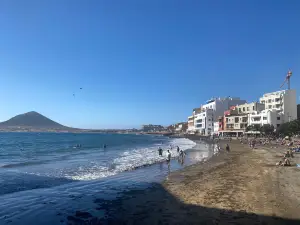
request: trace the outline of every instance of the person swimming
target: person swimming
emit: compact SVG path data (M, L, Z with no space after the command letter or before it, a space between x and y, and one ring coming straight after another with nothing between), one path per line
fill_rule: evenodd
M105 145L104 143L103 148L106 149L107 147L106 143Z

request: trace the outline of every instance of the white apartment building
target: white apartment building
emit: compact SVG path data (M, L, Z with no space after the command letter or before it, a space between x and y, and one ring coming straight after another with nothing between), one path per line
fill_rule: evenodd
M188 127L187 131L190 132L194 132L195 128L194 123L194 116L192 115L193 116L189 116L188 119Z
M279 127L282 122L283 124L284 117L282 113L277 113L279 112L275 109L265 109L267 110L263 110L260 112L253 112L249 114L248 113L248 117L249 125L257 125L261 127L262 126L266 124L268 124L273 125L275 129Z
M219 128L219 121L215 122L214 123L214 127L213 132L214 134L218 134L220 126Z
M280 91L269 93L264 94L260 99L260 103L265 104L265 109L268 110L274 111L275 110L282 118L280 119L281 123L283 123L291 121L297 119L297 113L296 94L296 90L284 90Z
M209 135L213 133L214 131L214 122L217 122L219 116L223 116L224 112L224 111L228 110L231 106L234 106L246 103L246 100L241 100L240 98L234 97L228 97L224 98L214 98L210 100L207 101L205 105L200 106L201 111L195 114L194 117L194 129L203 135Z
M195 130L199 132L202 135L209 135L213 132L214 126L214 120L213 122L214 113L213 109L208 109L204 110L200 113L195 115Z

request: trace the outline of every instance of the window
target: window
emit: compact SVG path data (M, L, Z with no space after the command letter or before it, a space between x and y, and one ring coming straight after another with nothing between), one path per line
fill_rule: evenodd
M272 107L272 105L269 105L268 108L271 109Z
M263 101L261 101L262 104L266 104L265 103L264 99Z
M243 107L243 111L245 111L245 107Z
M263 120L267 120L267 117L263 117Z
M226 122L230 121L228 120L230 119L226 118Z
M277 117L277 120L280 120L280 117Z
M253 110L255 110L255 106L253 106Z
M249 107L247 107L247 111L249 111Z
M271 99L270 100L269 98L268 103L271 103Z
M239 108L239 112L241 112L241 108Z
M202 123L202 119L198 119L200 120L196 120L196 123Z
M238 123L239 121L239 117L235 117L235 123Z
M277 124L277 129L280 125L281 124Z

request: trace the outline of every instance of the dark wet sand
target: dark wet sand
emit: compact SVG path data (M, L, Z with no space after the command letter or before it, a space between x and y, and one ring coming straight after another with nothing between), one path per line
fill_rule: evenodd
M233 141L230 143L231 149L229 153L223 152L208 161L187 167L179 171L171 173L163 184L155 184L147 189L126 191L117 199L111 201L95 200L95 206L99 211L106 210L105 218L100 218L90 215L83 219L80 214L68 217L69 224L185 224L275 224L300 224L300 168L293 167L276 167L275 163L280 159L276 156L285 150L266 147L260 147L252 151L246 146ZM300 155L295 155L291 163L300 163Z

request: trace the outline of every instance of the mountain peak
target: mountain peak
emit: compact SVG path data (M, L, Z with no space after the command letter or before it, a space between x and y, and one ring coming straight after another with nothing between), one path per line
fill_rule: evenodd
M41 128L48 129L71 129L69 128L64 126L46 117L35 111L31 111L26 113L15 116L8 120L1 123L0 122L0 127L14 127L35 128L39 129Z

